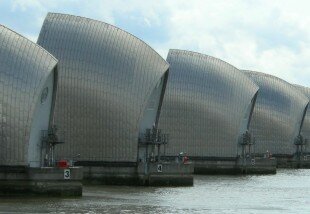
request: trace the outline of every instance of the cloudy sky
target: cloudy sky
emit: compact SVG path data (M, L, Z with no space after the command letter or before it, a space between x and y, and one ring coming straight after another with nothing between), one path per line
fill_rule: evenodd
M184 49L204 53L219 58L230 63L239 68L259 71L275 75L288 81L310 87L310 1L306 0L205 0L155 0L151 1L145 0L90 0L0 0L0 23L24 35L35 42L47 12L57 12L83 16L103 21L117 26L135 35L145 41L161 54L165 59L169 48Z

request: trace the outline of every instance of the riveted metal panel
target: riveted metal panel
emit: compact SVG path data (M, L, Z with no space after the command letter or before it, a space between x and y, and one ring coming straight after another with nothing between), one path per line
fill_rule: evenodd
M49 51L59 59L59 85L55 110L54 122L62 133L65 144L58 147L56 157L70 157L80 154L80 161L137 161L137 155L139 124L149 97L160 79L168 69L168 63L146 44L132 35L111 25L98 21L70 15L49 13L44 22L38 41L40 45Z
M303 123L301 129L301 134L305 140L306 139L307 139L306 150L309 151L310 151L309 145L310 141L310 103L307 108L307 109ZM297 90L301 91L304 95L308 97L309 101L310 99L310 88L304 87L305 86L294 85L297 89Z
M247 124L249 117L244 122L244 118L253 98L258 89L256 85L237 69L227 63L215 58L197 53L180 50L170 50L168 56L167 60L170 65L168 81L159 122L159 127L165 133L170 133L169 142L166 149L166 155L176 155L181 152L187 152L189 156L212 157L236 157L238 149L238 138L243 130L240 130L243 125L242 122Z
M256 153L265 153L267 150L273 154L287 155L293 154L295 151L294 140L298 135L302 119L303 119L303 114L308 102L308 98L306 97L290 84L282 79L266 74L258 72L247 71L243 72L256 83L260 88L253 114L250 129L255 138L255 147Z
M0 165L27 165L28 157L28 148L31 124L35 107L39 99L45 82L53 70L57 63L56 59L41 47L18 34L5 27L0 24Z

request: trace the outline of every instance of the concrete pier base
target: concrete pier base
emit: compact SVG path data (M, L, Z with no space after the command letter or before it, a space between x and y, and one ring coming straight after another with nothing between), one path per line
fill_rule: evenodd
M120 185L126 185L149 186L193 186L193 166L190 164L177 163L169 162L157 162L155 163L147 163L149 164L141 163L138 164L134 163L129 164L121 163L110 164L106 163L101 165L97 164L92 166L89 164L83 166L84 176L83 183L88 184Z
M255 158L255 162L251 159L244 159L232 158L213 158L211 159L206 159L202 160L194 159L194 174L209 175L213 175L220 174L227 175L250 174L276 174L276 159Z
M310 156L295 157L293 155L291 156L276 156L277 162L277 167L280 168L290 168L299 169L297 168L306 169L310 169Z
M73 167L65 169L56 168L52 167L36 168L20 167L0 167L0 196L31 195L59 196L82 196L82 183L81 183L83 176L82 169L79 167Z
M276 164L277 162L275 158L255 158L255 161L251 160L253 159L248 159L244 160L240 159L238 161L238 168L241 172L243 174L276 174Z
M144 164L140 164L139 167L139 174L140 180L144 180L144 182L151 186L193 186L193 165L190 163L187 164L170 162L160 162L158 163L149 163L148 168L148 173L145 173L145 168Z
M236 160L229 160L223 159L221 160L195 160L194 163L194 174L207 175L212 175L221 174L226 175L241 174L239 173L237 165Z
M127 166L124 164L107 164L101 165L97 164L95 165L84 165L83 168L83 184L106 185L141 185L139 179L137 169L138 168L134 165L128 164Z

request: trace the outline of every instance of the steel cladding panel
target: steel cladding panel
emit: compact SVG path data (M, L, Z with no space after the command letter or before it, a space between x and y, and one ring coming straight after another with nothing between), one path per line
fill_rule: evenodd
M168 69L168 63L146 44L127 32L105 23L85 18L68 15L49 13L45 20L37 43L47 49L59 59L58 69L59 73L58 91L56 102L54 122L58 127L65 144L57 147L57 157L71 157L80 153L80 161L128 161L133 162L137 160L137 153L139 124L149 97L160 79Z
M28 159L28 147L31 124L36 103L37 103L46 80L49 75L53 70L57 63L56 59L41 47L18 34L5 27L0 24L0 129L0 165L27 165Z
M267 150L273 154L293 154L295 151L294 140L298 135L299 129L305 108L309 99L297 90L290 84L283 80L273 76L259 72L245 71L245 72L260 88L260 89L253 112L250 130L255 138L255 149L256 153L265 153Z
M306 138L308 142L307 147L307 151L309 151L310 135L310 103L308 106L304 120L301 131L301 134L305 140ZM294 85L297 89L303 93L310 99L310 88L305 87L297 85Z
M159 128L170 135L168 144L166 150L166 155L176 155L181 152L187 152L189 156L210 157L236 157L241 124L244 116L252 99L259 88L237 69L227 63L215 58L197 53L179 50L170 50L166 61L170 64L168 81L159 122Z

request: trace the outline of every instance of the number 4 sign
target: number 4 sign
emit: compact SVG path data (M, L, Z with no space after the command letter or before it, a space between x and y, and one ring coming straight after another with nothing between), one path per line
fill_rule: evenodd
M70 173L70 169L64 169L64 179L70 179L71 175Z
M157 172L160 172L161 174L162 170L162 166L163 165L159 164L157 166Z

